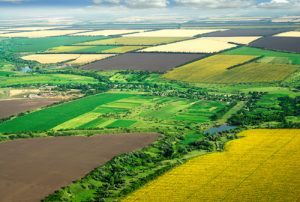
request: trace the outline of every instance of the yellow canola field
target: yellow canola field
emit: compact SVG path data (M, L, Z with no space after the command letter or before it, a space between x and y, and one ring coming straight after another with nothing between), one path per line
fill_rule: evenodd
M275 35L275 36L280 37L300 37L300 31L288 31L290 32L286 32Z
M114 54L32 54L34 55L23 56L22 59L26 60L30 60L38 62L42 64L52 64L56 63L67 62L67 64L84 64L92 62L110 57L114 56Z
M162 30L152 31L140 33L130 34L125 36L132 37L193 37L197 35L204 34L217 31L224 31L224 29L164 29Z
M40 31L34 31L22 32L10 33L4 34L0 34L0 37L7 37L11 38L18 37L35 38L47 37L58 36L68 35L80 32L86 31L88 30L42 30Z
M76 36L104 36L119 35L132 33L139 32L143 32L146 30L127 30L123 29L125 30L102 30L96 31L86 32L75 34L72 35Z
M300 129L271 130L249 130L241 133L242 138L229 142L226 146L225 152L213 153L195 158L163 175L157 179L149 183L123 200L125 202L137 202L141 201L154 202L162 201L167 202L180 202L184 201L201 202L213 202L217 201L240 202L266 201L273 202L299 201L300 191Z
M239 44L247 45L252 42L262 37L258 36L249 36L247 37L204 37L207 39L219 41L230 43L234 43Z
M141 50L141 52L168 52L189 53L213 53L236 47L236 45L221 41L212 40L205 38L199 38L195 39L189 40L173 43L170 43L170 44L151 47Z

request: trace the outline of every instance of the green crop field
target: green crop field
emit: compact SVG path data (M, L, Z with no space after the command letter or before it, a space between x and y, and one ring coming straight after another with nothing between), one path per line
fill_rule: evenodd
M139 50L145 48L145 46L120 46L120 47L109 49L103 51L102 53L123 53Z
M98 40L89 42L80 43L77 45L154 45L165 44L183 40L188 38L178 37L122 37L118 38L114 38L102 40Z
M179 98L163 98L130 94L98 94L100 95L86 97L78 100L62 104L38 111L4 122L0 126L0 132L11 132L34 131L47 130L52 129L56 130L73 129L94 129L105 128L109 129L120 128L131 128L133 127L142 129L160 126L161 127L174 125L178 126L188 124L199 124L210 121L213 115L226 108L226 103L214 101L196 101Z
M0 75L0 87L14 86L31 85L37 85L46 84L51 85L72 84L91 84L99 82L95 79L90 77L76 75L64 74L34 74L32 75L25 75L11 76L9 77Z
M81 99L58 105L45 109L38 111L4 122L0 124L0 133L10 132L11 133L15 132L30 131L39 131L48 130L57 126L67 121L77 117L81 115L91 111L98 106L114 101L124 98L130 97L133 95L125 94L101 94L87 97Z
M106 39L108 37L94 36L60 36L56 37L36 38L13 38L5 40L0 41L0 48L1 46L14 52L36 52L45 51L51 48L59 46L67 45L71 45L77 43L86 42L96 40Z
M276 51L266 50L257 48L247 47L241 47L239 48L227 51L221 54L228 55L250 55L257 56L261 56L265 57L261 59L261 62L275 63L282 64L300 64L300 54L292 53L288 53Z

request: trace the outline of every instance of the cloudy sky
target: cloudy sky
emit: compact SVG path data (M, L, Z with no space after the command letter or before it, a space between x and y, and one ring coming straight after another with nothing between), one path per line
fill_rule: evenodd
M66 16L87 15L89 16L94 15L101 16L105 19L115 19L122 20L138 19L138 17L150 18L159 20L163 15L165 18L192 19L197 19L202 17L259 16L300 15L300 0L0 0L0 18L7 16L17 15L17 16L34 14L43 15L61 15Z

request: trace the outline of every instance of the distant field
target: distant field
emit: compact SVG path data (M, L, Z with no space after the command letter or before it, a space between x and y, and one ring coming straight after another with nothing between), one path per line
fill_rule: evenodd
M300 31L289 31L291 32L286 32L275 35L277 37L300 37Z
M19 27L7 28L4 30L17 31L34 31L43 30L56 29L63 28L65 27L51 26L35 26L33 27Z
M290 52L299 53L300 53L300 45L299 47L300 41L300 37L266 37L264 38L258 39L258 40L251 43L250 42L250 46L255 47L273 50Z
M0 119L5 118L7 118L13 115L17 115L20 113L29 111L37 109L41 107L47 106L60 101L59 99L18 99L14 100L0 100Z
M197 157L157 178L130 195L122 201L126 202L141 201L153 202L162 201L223 201L227 202L238 201L298 201L300 193L300 176L298 171L300 170L300 164L298 160L300 155L300 130L287 129L285 130L251 130L240 133L241 138L227 143L225 152L218 152Z
M72 84L86 84L97 83L97 80L93 78L84 76L73 75L63 74L38 74L36 75L28 75L24 76L24 75L20 76L4 77L0 77L0 87L14 86L31 85L39 85L44 84L51 85Z
M288 53L276 51L262 49L258 48L246 47L242 47L240 48L239 48L227 51L221 54L228 55L248 55L259 56L263 56L266 58L265 62L268 62L266 61L269 57L270 61L273 58L279 58L276 63L280 64L282 61L285 65L287 60L288 65L289 64L300 64L300 54L292 53Z
M166 73L163 77L169 79L183 81L187 82L210 83L215 83L215 82L219 83L219 77L223 74L228 71L229 72L228 68L230 68L234 66L239 65L252 60L255 59L255 56L243 56L235 55L237 56L229 55L216 55L182 66L177 68Z
M76 59L80 57L80 54L35 54L31 55L23 56L22 59L27 60L35 61L40 63L43 64L53 64L58 63L75 60Z
M99 60L106 59L104 58L110 57L115 55L113 54L33 54L35 55L30 55L22 57L22 59L26 60L30 60L38 62L44 64L51 64L65 62L68 64L85 64Z
M53 48L46 52L53 53L123 53L132 51L144 48L144 46L125 46L107 45L103 45L99 46L62 46Z
M126 29L122 29L120 30L102 30L86 32L75 34L72 35L77 36L107 36L120 35L134 33L143 32L147 30L138 30L136 29L132 30Z
M231 37L248 36L271 36L280 33L292 30L289 28L256 28L248 29L244 28L246 29L233 29L222 31L209 33L202 36L213 37Z
M90 137L77 136L65 137L57 137L39 138L5 142L0 144L0 157L1 161L0 174L0 188L1 202L7 202L16 201L29 202L40 201L48 195L61 187L66 186L74 181L83 177L93 169L102 165L114 157L124 153L131 152L144 147L150 144L156 140L158 136L157 134L151 134L140 133L136 134L97 135ZM13 190L18 190L9 195Z
M163 29L161 30L153 31L138 33L125 35L125 36L132 37L192 37L203 34L213 32L219 30L217 29Z
M68 64L76 64L80 65L90 63L96 61L101 60L106 58L116 56L113 54L81 54L78 58L72 61L68 62Z
M107 50L112 49L118 47L116 46L58 46L60 47L55 47L47 51L47 52L54 53L100 53Z
M68 35L80 32L87 31L85 30L40 30L42 31L37 31L19 32L3 34L0 34L0 37L7 37L9 38L14 37L12 38L21 37L33 38L48 37L59 36Z
M154 45L165 44L183 40L189 38L181 37L121 37L117 38L114 38L102 40L91 41L91 42L80 43L77 45Z
M260 38L258 35L258 37L256 36L249 36L245 37L202 37L210 40L213 40L225 42L229 43L242 44L246 45Z
M175 54L167 53L169 54L159 53L128 53L120 55L100 61L83 66L83 69L96 70L139 70L157 72L165 72L168 70L186 63L206 56L203 54Z
M170 44L151 47L141 50L141 52L169 52L188 53L213 53L217 52L236 47L236 45L221 41L211 40L204 38L199 38L197 39L187 40L185 41L173 43Z
M68 45L72 45L72 44L85 42L104 39L107 37L101 37L83 36L77 37L79 36L59 36L57 37L33 38L11 38L1 42L0 47L1 45L3 46L14 52L36 52L45 51L51 48L59 46Z

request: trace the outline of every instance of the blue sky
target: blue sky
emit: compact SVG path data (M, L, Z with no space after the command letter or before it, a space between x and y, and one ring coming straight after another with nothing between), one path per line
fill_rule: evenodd
M170 19L174 18L183 19L197 19L205 17L217 17L250 16L273 16L296 15L300 15L300 0L0 0L0 18L16 15L20 16L34 14L38 16L53 15L78 17L78 15L87 16L97 16L97 18L104 20L105 18L125 20L131 18L131 20L142 18L156 18L157 20L162 19L156 16L162 16Z

